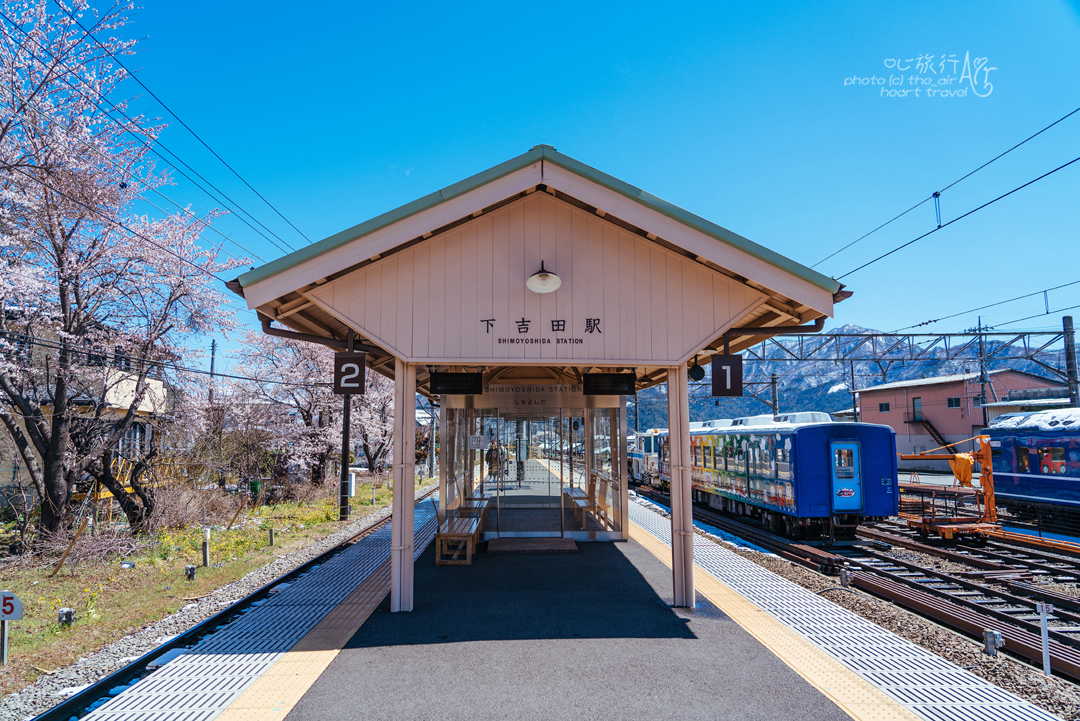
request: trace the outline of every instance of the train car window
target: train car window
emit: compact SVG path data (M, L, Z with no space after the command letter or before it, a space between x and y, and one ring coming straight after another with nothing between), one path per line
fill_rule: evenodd
M735 464L734 460L735 456L735 447L732 445L727 445L724 449L724 470L728 471L735 470Z
M1026 473L1030 472L1029 463L1029 449L1026 447L1017 447L1017 457L1016 472L1021 473Z
M1039 447L1037 451L1040 469L1043 474L1058 475L1062 475L1066 472L1065 450L1061 447Z
M854 464L854 457L853 450L848 448L839 448L834 450L834 462L836 478L843 479L854 478L855 473Z

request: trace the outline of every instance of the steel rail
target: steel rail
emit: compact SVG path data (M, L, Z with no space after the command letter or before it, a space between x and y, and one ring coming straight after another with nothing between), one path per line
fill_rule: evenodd
M1001 634L1007 651L1037 663L1042 659L1041 638L1037 635L1012 625L1001 623L983 613L970 610L950 601L938 598L927 593L922 589L913 589L884 577L865 572L856 572L852 578L852 584L861 589L881 597L956 630L960 630L973 637L980 638L985 629L998 630ZM1051 669L1075 680L1080 680L1080 650L1050 639Z
M270 595L271 590L282 583L286 583L324 563L334 556L391 521L392 516L387 516L362 529L352 536L289 572L271 581L167 642L142 655L135 660L88 686L83 690L36 716L30 721L68 721L74 718L81 718L96 701L108 695L111 689L121 686L125 686L146 673L146 666L169 651L192 645L196 640L235 620L247 606ZM433 489L414 500L421 501L435 493L437 489Z

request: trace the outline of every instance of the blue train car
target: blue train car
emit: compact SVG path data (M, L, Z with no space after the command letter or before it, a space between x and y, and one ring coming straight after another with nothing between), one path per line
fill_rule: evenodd
M1012 415L998 420L986 431L991 443L995 493L998 503L1015 512L1036 514L1043 511L1080 513L1080 409L1070 408Z
M740 425L727 428L702 430L691 435L692 477L695 501L736 514L759 518L765 527L793 538L852 538L859 522L897 515L899 500L895 432L887 426L861 423L812 422L808 423L760 422L756 425ZM663 485L669 478L666 443L661 447L660 480Z

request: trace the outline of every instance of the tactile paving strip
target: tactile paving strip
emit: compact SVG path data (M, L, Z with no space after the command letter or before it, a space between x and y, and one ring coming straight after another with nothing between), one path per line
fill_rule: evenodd
M274 667L277 662L353 594L366 579L390 560L391 527L388 523L322 564L311 569L269 599L257 602L239 617L206 637L191 650L135 684L85 717L98 721L210 721L227 708ZM432 503L417 503L414 518L414 559L422 553L434 538L437 521Z
M924 718L934 721L1061 721L1054 716L928 651L706 539L695 536L694 560L697 565L783 624L801 635L872 685ZM630 505L630 519L670 548L671 521L633 501Z

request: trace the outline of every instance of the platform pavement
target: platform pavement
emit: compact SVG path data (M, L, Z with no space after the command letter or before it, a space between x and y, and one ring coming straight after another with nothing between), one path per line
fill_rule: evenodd
M826 721L848 718L847 714L766 649L734 621L707 603L692 611L669 608L673 580L669 569L639 543L580 543L577 554L476 555L470 567L436 567L430 550L418 557L413 612L393 615L384 601L286 717L290 721L329 721L351 719L426 719L482 721L489 719L812 719Z

